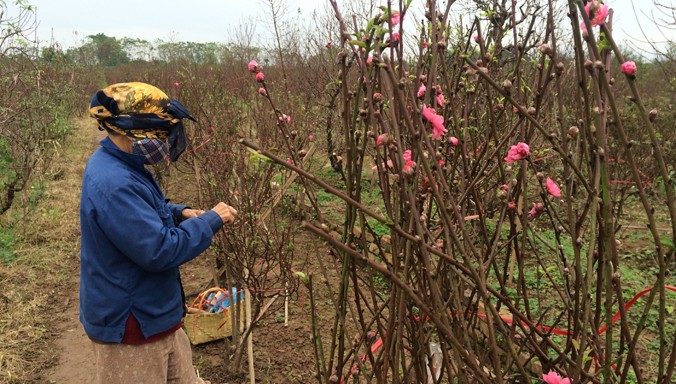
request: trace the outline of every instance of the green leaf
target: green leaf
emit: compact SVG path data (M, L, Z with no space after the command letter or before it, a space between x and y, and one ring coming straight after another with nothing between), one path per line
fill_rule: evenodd
M347 42L349 43L347 44L354 45L358 46L362 48L366 48L366 43L360 40L351 40Z
M310 282L308 277L304 272L303 272L298 271L294 272L294 276L295 275L304 283Z
M676 247L672 239L664 237L663 236L660 240L660 243L665 246L667 247L671 250L676 250Z
M374 24L374 19L372 19L368 21L366 28L366 33L368 33L373 29L375 22Z

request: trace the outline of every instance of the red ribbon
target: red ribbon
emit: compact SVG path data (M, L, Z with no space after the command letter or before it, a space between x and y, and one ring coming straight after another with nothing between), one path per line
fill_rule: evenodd
M534 327L542 331L561 336L571 336L570 332L566 330L539 325ZM632 307L639 298L653 290L653 288L651 287L643 290L636 294L632 299L625 303L624 307L626 312ZM346 377L342 378L340 383L342 384L353 374L358 370L358 365L366 361L367 355L363 355L360 359L360 363L354 365ZM373 354L382 346L383 342L382 338L379 338L371 347L371 354ZM611 320L611 324L615 324L621 317L621 311L618 310ZM508 324L512 324L515 321L511 318L501 316L501 319ZM669 291L676 292L676 287L667 285L663 287ZM606 327L605 325L598 330L597 335L600 335L606 332ZM594 356L597 371L600 367L596 357ZM520 324L528 329L529 325L526 323L521 321ZM475 315L481 318L486 318L486 314L477 314ZM467 312L467 314L474 314L471 312Z

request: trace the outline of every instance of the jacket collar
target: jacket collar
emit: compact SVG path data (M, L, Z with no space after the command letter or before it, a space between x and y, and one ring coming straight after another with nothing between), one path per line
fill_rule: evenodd
M133 167L145 170L144 156L138 155L120 150L115 143L112 142L108 136L99 142L99 143L104 151L105 151L114 157L128 164Z

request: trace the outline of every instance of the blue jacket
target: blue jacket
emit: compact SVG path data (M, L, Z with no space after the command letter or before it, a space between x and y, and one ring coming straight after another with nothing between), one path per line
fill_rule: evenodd
M98 341L118 343L122 340L126 321L130 313L135 315L145 338L167 330L179 324L183 315L184 302L178 267L193 259L210 246L213 234L224 225L217 213L211 210L198 217L185 220L176 225L185 206L169 204L151 172L145 169L143 157L122 151L107 137L100 142L101 146L89 159L83 177L80 208L81 232L80 319L88 336Z

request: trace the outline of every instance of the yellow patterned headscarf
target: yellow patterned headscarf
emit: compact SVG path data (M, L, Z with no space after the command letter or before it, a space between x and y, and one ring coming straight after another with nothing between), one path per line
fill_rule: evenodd
M149 84L138 82L116 83L96 92L90 103L89 110L90 116L96 119L101 130L105 128L136 139L151 139L158 138L164 140L168 138L171 146L173 162L187 146L181 119L188 118L195 121L184 106L176 100L171 100L163 91Z

